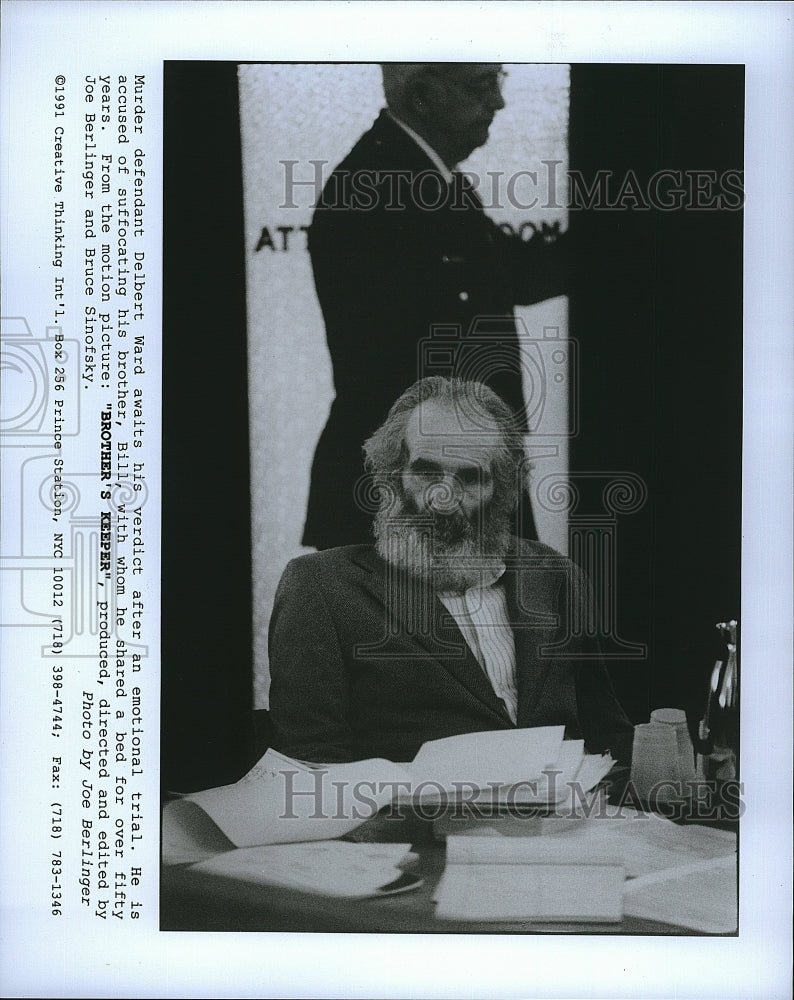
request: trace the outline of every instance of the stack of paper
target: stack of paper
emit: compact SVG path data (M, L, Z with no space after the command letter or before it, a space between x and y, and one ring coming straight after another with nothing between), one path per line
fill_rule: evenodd
M466 734L425 743L411 764L397 764L380 758L332 765L303 763L271 750L238 782L178 797L164 806L163 823L164 863L195 861L219 851L251 846L332 839L346 835L391 802L421 804L440 800L447 802L500 800L547 803L568 794L567 781L583 778L588 787L601 778L612 762L609 758L586 758L581 741L563 741L563 726Z
M510 838L500 837L452 836L447 839L447 866L436 891L437 918L478 921L574 921L615 922L621 920L624 871L619 857L613 853L596 850L582 850L580 845L543 837Z
M448 864L436 893L439 917L479 920L556 919L587 920L619 919L615 893L619 885L623 913L711 933L733 933L737 926L736 834L695 825L680 826L657 814L608 806L594 810L588 817L566 818L562 816L506 817L489 823L484 821L457 836L447 837ZM577 891L604 895L593 916L576 900ZM618 883L614 872L617 866L623 869ZM609 872L599 866L616 863Z
M509 806L546 805L576 800L573 788L582 796L593 789L606 775L615 763L610 755L586 755L583 740L563 740L564 727L537 727L539 728L468 734L430 742L424 745L413 762L406 766L412 778L411 795L413 802L481 805L499 803Z
M447 807L434 817L434 834L439 841L450 835L482 831L482 825L504 820L507 828L510 818L520 818L527 822L531 817L550 811L560 816L574 816L592 811L594 798L599 792L598 787L615 764L610 755L585 755L583 742L570 740L562 743L556 761L546 765L538 777L510 784L495 785L473 792L467 789L457 796L449 796L444 800ZM521 833L526 833L518 825L516 829ZM428 800L426 795L421 801L426 804ZM513 829L504 829L508 836Z
M735 835L700 827L676 825L662 817L621 807L602 808L605 799L584 799L611 768L611 757L587 757L581 741L564 741L562 726L464 735L425 743L413 763L403 765L377 759L337 765L307 764L269 750L246 776L234 784L178 797L165 804L163 818L163 859L166 864L199 862L198 869L248 881L305 888L334 895L361 896L410 888L410 880L395 875L406 845L375 845L326 842L347 834L390 803L408 800L414 808L441 800L446 806L487 802L509 807L497 822L448 829L448 865L437 890L438 916L463 920L620 920L621 912L712 932L732 933L737 923ZM509 805L546 806L529 816L511 812Z
M372 816L391 800L395 783L405 778L403 768L391 762L377 759L323 767L297 761L269 749L252 770L236 783L185 795L166 803L163 812L163 862L169 864L196 861L224 849L324 840L342 837Z
M437 792L439 786L449 793L470 788L487 790L494 786L509 786L539 779L543 771L558 761L563 745L564 727L556 726L474 733L431 741L423 745L409 767L415 793L421 795L425 784L428 792Z

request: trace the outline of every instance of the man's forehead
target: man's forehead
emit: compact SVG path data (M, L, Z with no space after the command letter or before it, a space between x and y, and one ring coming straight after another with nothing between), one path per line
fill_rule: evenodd
M454 456L459 460L465 459L482 466L490 464L495 446L499 438L499 429L494 419L478 411L476 419L462 408L436 402L431 400L421 404L411 414L406 429L406 443L411 460L420 457L438 459L443 456Z

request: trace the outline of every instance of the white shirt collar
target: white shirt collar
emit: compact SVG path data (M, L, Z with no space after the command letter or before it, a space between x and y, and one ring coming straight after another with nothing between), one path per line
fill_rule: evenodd
M426 140L390 110L386 112L394 122L406 132L431 160L448 184L452 182L452 172L447 166L436 152L426 141Z

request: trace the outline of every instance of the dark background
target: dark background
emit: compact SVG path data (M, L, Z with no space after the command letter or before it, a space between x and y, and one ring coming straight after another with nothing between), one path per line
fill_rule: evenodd
M647 721L649 710L662 706L684 707L699 718L716 652L714 623L739 617L741 529L742 211L648 211L570 212L570 228L578 244L576 278L570 298L570 334L578 341L581 359L580 432L571 447L571 470L631 470L648 484L648 500L639 511L619 519L617 529L616 607L621 638L649 644L649 661L611 667L625 707L635 721ZM590 178L603 168L622 178L631 168L642 182L658 170L741 170L743 166L744 72L742 66L572 66L569 164Z
M646 659L609 663L619 695L634 722L646 721L652 707L685 706L694 720L702 713L705 689L716 654L714 623L739 615L741 519L742 211L651 211L571 211L570 222L576 257L570 301L570 332L580 349L580 432L571 444L571 476L591 471L631 472L645 481L649 497L640 509L616 522L616 633L623 641L647 645ZM252 712L251 557L242 176L236 63L164 63L163 467L161 773L163 787L185 791L239 779L257 751ZM607 169L620 179L630 168L642 182L659 169L736 171L743 167L744 70L741 66L598 65L574 65L571 72L570 167L590 178ZM583 490L581 514L598 508L600 498Z

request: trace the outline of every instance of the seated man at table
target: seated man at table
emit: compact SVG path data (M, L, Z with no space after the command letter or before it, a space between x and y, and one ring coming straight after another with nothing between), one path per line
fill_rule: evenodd
M385 422L363 446L368 477L360 482L362 503L375 496L374 545L345 546L303 556L288 563L279 585L270 627L271 709L276 748L299 759L332 762L378 757L410 762L424 742L464 733L521 727L564 725L566 738L584 738L587 750L627 759L633 729L617 700L587 623L592 620L589 589L580 569L546 545L510 536L525 482L521 428L509 407L484 384L432 376L413 384L393 405Z

